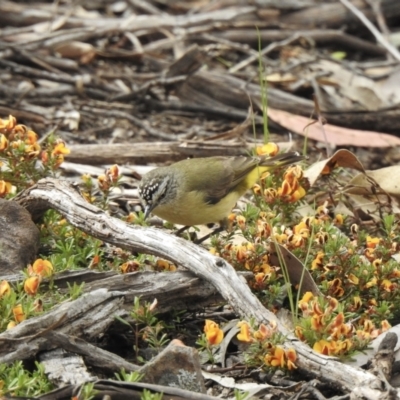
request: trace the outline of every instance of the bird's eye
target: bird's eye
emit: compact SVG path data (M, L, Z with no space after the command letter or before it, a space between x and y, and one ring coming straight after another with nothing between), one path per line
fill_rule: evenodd
M163 201L167 193L167 186L168 180L163 180L161 181L153 179L148 182L140 187L139 190L140 197L148 204L157 204L161 201Z
M160 194L159 196L159 200L161 200L165 197L166 193L166 192L165 188Z

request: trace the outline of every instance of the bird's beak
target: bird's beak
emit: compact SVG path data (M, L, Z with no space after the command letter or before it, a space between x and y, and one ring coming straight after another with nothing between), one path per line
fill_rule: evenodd
M155 207L151 204L147 204L144 209L144 217L145 221L147 219L154 208Z

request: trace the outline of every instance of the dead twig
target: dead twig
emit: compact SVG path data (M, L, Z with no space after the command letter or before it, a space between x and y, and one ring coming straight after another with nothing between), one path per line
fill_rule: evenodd
M384 38L384 37L376 28L364 14L348 0L340 0L341 3L350 10L353 14L357 16L361 21L370 31L378 42L397 60L400 61L400 54L398 50Z

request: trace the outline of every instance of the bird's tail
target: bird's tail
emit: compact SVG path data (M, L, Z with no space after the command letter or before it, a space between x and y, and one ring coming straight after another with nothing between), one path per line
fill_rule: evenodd
M263 156L260 161L259 166L264 166L274 168L293 164L299 162L308 158L309 157L299 154L301 153L295 152L288 152L286 153L282 153L271 157L269 156Z

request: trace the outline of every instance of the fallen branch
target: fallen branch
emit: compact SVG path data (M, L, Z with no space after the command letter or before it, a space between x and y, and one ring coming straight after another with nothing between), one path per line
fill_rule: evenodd
M17 201L35 215L35 209L43 210L45 205L58 211L74 226L91 235L101 240L131 251L155 255L171 261L176 264L184 267L210 282L241 317L247 319L253 318L258 323L269 323L273 321L277 324L278 328L287 338L287 346L295 349L298 355L297 366L303 370L320 377L331 384L347 392L361 386L368 386L379 387L379 379L371 374L362 370L345 365L334 359L315 353L303 343L297 340L276 317L273 313L266 309L252 293L244 280L239 277L233 267L221 258L212 255L202 248L190 242L169 234L159 229L128 225L120 220L111 217L96 207L86 202L69 182L48 178L40 181L34 186L17 196Z

